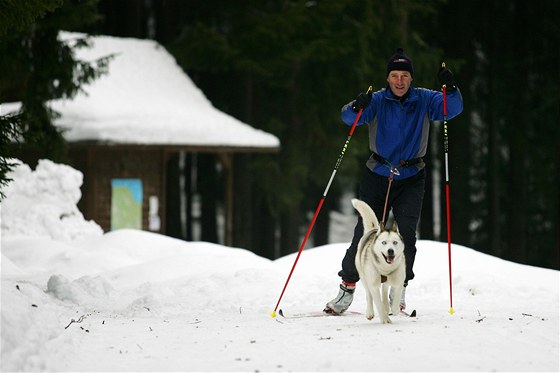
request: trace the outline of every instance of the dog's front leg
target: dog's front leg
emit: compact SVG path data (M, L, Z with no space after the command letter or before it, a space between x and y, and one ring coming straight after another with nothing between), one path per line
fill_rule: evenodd
M390 313L391 307L389 301L388 292L389 286L386 282L381 285L382 291L381 297L383 306L387 313Z
M378 287L377 287L373 295L375 306L377 309L379 313L381 322L384 324L387 323L392 323L392 322L389 317L388 313L388 309L385 307L383 302L381 298L381 294L380 293L382 286Z
M366 312L366 316L368 320L372 320L374 317L374 310L372 292L370 288L366 287L366 301L367 305Z

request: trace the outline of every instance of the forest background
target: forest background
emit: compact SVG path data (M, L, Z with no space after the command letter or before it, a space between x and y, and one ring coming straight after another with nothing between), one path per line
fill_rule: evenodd
M255 127L276 135L283 143L280 153L269 155L235 155L235 163L235 208L234 245L273 259L297 250L349 131L339 118L340 108L371 84L375 90L386 87L385 72L387 60L399 46L414 60L414 86L439 90L436 74L443 60L453 72L464 99L464 112L449 122L452 241L518 263L560 269L559 199L560 131L560 2L553 0L530 2L523 0L393 0L279 1L219 0L35 0L20 2L0 0L0 102L22 101L22 114L0 118L0 185L5 185L11 149L10 138L19 134L46 158L64 162L66 145L60 131L51 124L56 115L45 104L52 98L71 97L83 86L105 72L110 57L93 66L74 60L72 50L57 41L58 30L117 36L154 39L163 45L217 108ZM329 211L339 209L342 194L356 191L368 152L366 131L357 130L312 234L315 246L328 243ZM428 179L418 238L446 241L444 201L434 190L443 190L444 177ZM427 157L428 173L442 174L443 136L441 123L433 123ZM211 183L197 186L204 198L222 199ZM220 180L220 173L207 166L208 177L200 182ZM216 238L210 233L204 239L211 242Z

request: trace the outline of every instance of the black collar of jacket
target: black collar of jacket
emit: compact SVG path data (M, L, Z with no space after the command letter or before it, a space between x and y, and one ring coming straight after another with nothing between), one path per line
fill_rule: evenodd
M400 97L393 94L393 93L391 90L389 85L387 85L386 89L389 93L388 97L400 102L402 104L408 99L413 88L412 85L410 86L408 90L404 95Z

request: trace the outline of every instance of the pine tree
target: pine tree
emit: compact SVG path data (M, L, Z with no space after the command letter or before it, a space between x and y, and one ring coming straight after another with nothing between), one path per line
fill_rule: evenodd
M0 43L8 39L12 33L16 33L25 29L34 22L36 18L43 16L47 12L52 11L61 5L63 0L33 0L35 1L17 2L2 2L2 11L0 14ZM22 133L22 114L0 115L0 201L5 197L3 190L11 180L8 175L16 164L10 159L12 143L18 140ZM4 82L3 77L7 75L4 73L0 75L0 83ZM0 95L0 102L4 102L4 97ZM2 61L6 58L6 54L3 55ZM0 66L5 67L3 62ZM1 71L5 72L3 67Z
M57 161L64 161L66 154L66 143L60 130L52 123L59 115L48 106L48 102L53 99L72 98L83 86L107 71L110 55L92 63L79 61L74 56L76 48L88 47L89 43L87 36L78 36L72 40L61 40L59 30L71 30L97 20L97 0L77 1L66 1L60 8L61 1L48 1L38 2L35 13L28 13L27 2L13 3L2 16L6 19L6 23L2 22L0 46L0 69L3 73L0 77L0 102L20 101L22 105L21 113L17 116L18 120L5 118L1 121L11 124L2 127L3 141L14 134L21 135L26 144L34 148L39 156ZM2 178L10 168L9 163L3 163ZM2 157L9 157L8 146L2 148Z
M5 199L4 188L13 180L7 175L12 171L15 166L14 161L9 157L12 144L21 134L20 127L21 129L21 115L12 114L8 115L0 116L0 202L4 197Z

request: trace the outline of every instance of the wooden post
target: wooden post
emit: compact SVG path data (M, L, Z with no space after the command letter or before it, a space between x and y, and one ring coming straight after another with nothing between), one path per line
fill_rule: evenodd
M233 157L232 153L219 153L219 158L224 168L225 184L225 193L224 197L225 207L225 246L233 246L233 210L234 206L233 195Z

